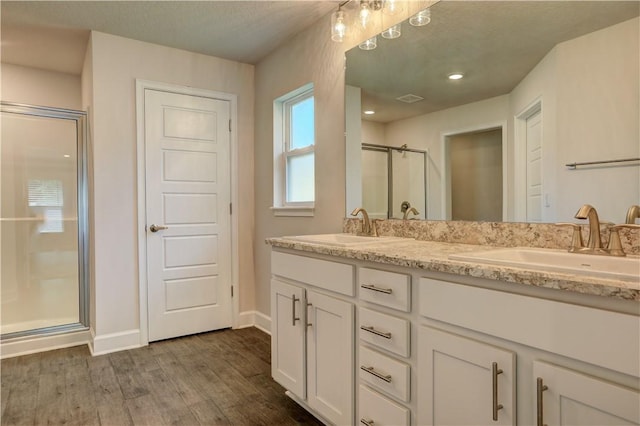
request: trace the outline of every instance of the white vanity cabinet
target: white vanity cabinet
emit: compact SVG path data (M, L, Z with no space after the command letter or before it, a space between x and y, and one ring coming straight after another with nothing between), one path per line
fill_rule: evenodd
M274 252L272 258L271 305L272 319L272 376L304 405L329 422L340 425L353 424L354 415L354 304L348 300L342 300L340 294L323 293L323 280L327 278L327 286L346 294L353 292L353 266L339 263L282 253ZM308 275L317 267L322 273Z
M637 316L427 278L421 278L420 283L419 369L422 373L419 385L419 424L433 425L442 424L601 425L640 424L640 391L615 382L616 378L630 378L637 388L640 367L639 340L640 322Z
M426 326L421 326L419 332L419 361L418 368L421 373L418 392L419 396L420 424L425 425L516 425L516 357L514 352L478 341Z

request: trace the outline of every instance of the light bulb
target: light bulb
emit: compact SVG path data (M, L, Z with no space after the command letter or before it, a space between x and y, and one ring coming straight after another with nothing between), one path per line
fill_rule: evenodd
M420 11L410 18L409 21L410 25L415 26L422 26L426 25L430 23L431 19L430 9L427 8Z
M332 15L331 38L332 40L338 42L342 42L346 33L346 26L344 22L344 13L342 10L338 10Z

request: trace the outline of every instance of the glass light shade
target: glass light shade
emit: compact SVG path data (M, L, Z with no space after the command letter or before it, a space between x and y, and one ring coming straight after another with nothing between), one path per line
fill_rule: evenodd
M386 39L393 39L397 38L401 36L401 24L397 24L387 29L381 33L382 37Z
M359 19L362 27L365 28L367 27L370 20L371 11L369 5L368 1L360 1L360 6Z
M377 46L377 37L375 36L371 38L370 38L359 44L359 48L362 50L372 50L376 48Z
M331 40L338 42L342 42L344 38L346 31L346 25L344 21L344 13L342 10L338 10L332 15L331 28Z
M384 14L392 16L401 13L403 9L402 6L401 2L397 0L386 0L384 3L383 12Z
M422 10L417 13L410 18L409 21L410 25L415 26L422 26L426 25L430 23L431 19L430 9L426 9Z

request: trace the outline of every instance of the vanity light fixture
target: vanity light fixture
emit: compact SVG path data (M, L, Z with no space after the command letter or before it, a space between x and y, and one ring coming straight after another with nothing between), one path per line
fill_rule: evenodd
M448 75L448 79L453 80L459 80L463 78L465 74L457 72L456 73L452 73Z
M409 21L410 25L415 26L424 26L430 23L431 19L431 15L429 7L420 11L411 17L410 17Z
M399 0L358 0L358 5L356 10L352 13L347 14L342 8L353 0L345 0L340 3L337 10L332 14L331 21L331 40L338 42L342 42L346 35L348 28L355 23L349 21L353 20L359 22L355 26L366 32L370 26L380 18L380 22L385 20L377 14L382 14L391 16L400 14L403 9L403 2ZM414 26L422 26L428 24L431 19L430 9L426 8L418 12L409 19L409 23ZM384 30L379 34L386 39L394 39L401 36L401 24L399 23ZM374 36L359 44L359 48L363 50L374 50L377 46L377 38Z

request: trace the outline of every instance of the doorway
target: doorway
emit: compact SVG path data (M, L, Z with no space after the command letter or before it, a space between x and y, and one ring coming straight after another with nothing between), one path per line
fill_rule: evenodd
M232 252L232 132L231 123L235 98L206 91L138 81L139 153L142 157L138 177L144 188L139 195L141 239L141 330L146 329L148 342L224 328L232 327L234 310L233 285L234 256Z
M468 132L449 134L444 137L445 201L445 219L450 220L491 221L502 221L504 216L504 184L503 127L493 127Z

